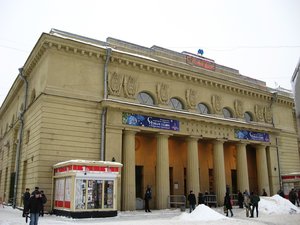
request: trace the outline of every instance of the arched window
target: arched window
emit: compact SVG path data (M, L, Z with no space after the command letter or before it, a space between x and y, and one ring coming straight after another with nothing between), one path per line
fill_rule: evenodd
M223 111L224 118L232 118L233 116L231 112L228 108L223 108L222 112Z
M246 112L245 111L244 116L246 122L250 122L253 121L253 118L250 112Z
M210 114L210 111L207 105L203 103L199 103L197 107L197 108L201 115L202 114Z
M169 106L173 109L179 110L183 110L183 105L181 101L179 99L175 98L171 98L169 101Z
M137 98L139 103L146 105L154 105L154 100L148 93L144 92L139 92Z

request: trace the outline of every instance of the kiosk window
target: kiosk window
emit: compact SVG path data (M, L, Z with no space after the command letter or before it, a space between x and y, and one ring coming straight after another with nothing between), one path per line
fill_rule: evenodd
M112 180L106 180L108 181L103 181L105 182L104 185L105 183L104 192L104 208L113 208L113 193L114 195L113 191L114 189L113 185L114 185Z
M86 199L86 180L81 179L77 179L76 181L75 192L76 192L75 197L75 208L78 209L85 209Z

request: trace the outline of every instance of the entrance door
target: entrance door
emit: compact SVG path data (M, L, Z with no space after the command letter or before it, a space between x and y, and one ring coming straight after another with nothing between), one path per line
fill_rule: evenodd
M143 191L144 193L143 188L143 166L137 166L135 167L135 171L136 177L135 175L136 189L136 197L138 198L142 198L143 200Z
M231 170L231 174L232 186L232 193L237 193L237 171L235 170ZM242 191L244 190L239 190Z
M169 167L169 172L170 186L170 195L174 195L174 189L173 174L173 167Z

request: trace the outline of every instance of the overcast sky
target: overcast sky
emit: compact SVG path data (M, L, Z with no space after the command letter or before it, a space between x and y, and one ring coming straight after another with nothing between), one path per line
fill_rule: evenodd
M148 47L155 45L180 52L185 51L197 53L198 49L204 49L204 56L213 59L216 63L237 69L241 74L266 82L269 87L280 87L291 89L291 78L300 57L300 0L294 0L156 0L106 0L20 0L0 0L0 105L4 99L18 74L18 68L22 67L38 39L43 32L49 32L51 28L62 30L100 40L105 41L107 37L111 37Z

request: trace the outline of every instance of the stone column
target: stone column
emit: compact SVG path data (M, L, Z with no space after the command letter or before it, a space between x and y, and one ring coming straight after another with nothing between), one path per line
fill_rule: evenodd
M264 145L257 145L256 148L256 160L257 166L258 184L258 193L256 194L261 195L262 193L262 189L264 188L268 194L269 195L270 195L269 180L268 174L268 170L266 154L266 146Z
M135 137L136 131L130 130L125 130L123 136L123 171L122 175L123 179L122 186L122 210L125 211L129 211L136 210L136 194L135 173Z
M169 159L168 140L169 136L170 135L161 133L157 135L157 146L156 167L156 208L159 209L166 209L168 206L167 201L168 197L170 194L169 173Z
M189 137L188 140L187 162L187 191L193 190L196 196L200 191L199 174L199 165L198 160L199 162L198 155L198 138L194 137Z
M248 167L247 160L246 147L247 143L245 143L241 142L236 145L237 147L237 182L238 190L239 190L243 193L246 189L249 193L249 184Z
M215 192L217 196L217 199L218 205L222 205L223 204L223 200L226 192L226 181L225 176L226 176L225 172L224 155L224 150L223 145L224 141L222 140L215 140L214 143L213 156L214 168L213 173L214 171L214 176Z

